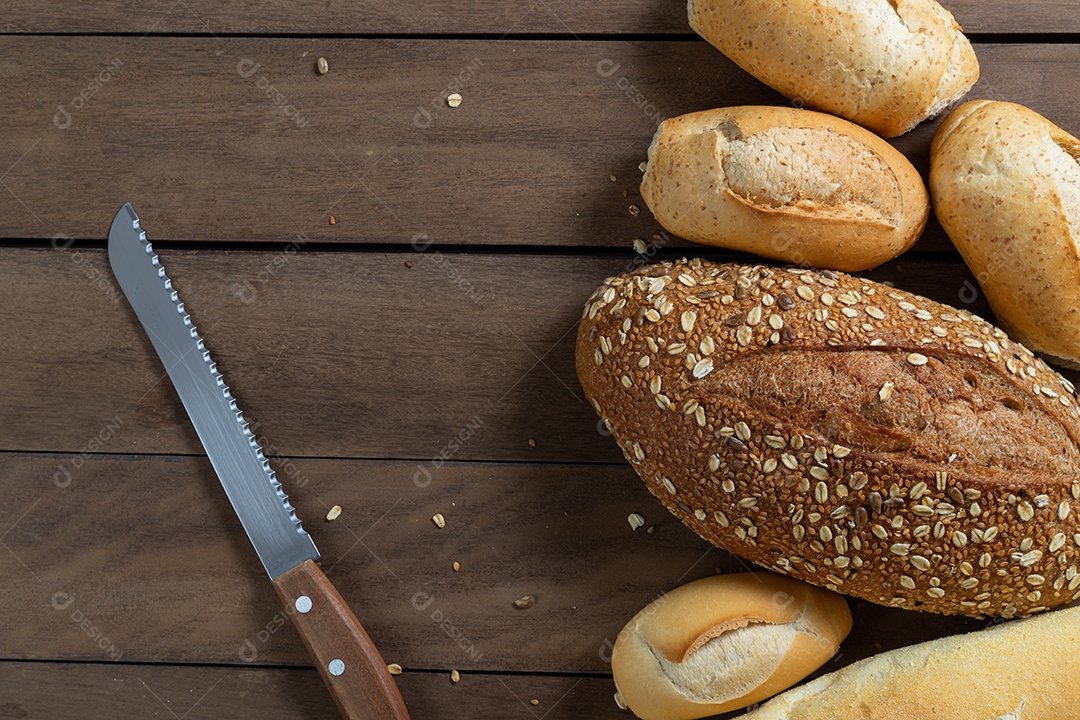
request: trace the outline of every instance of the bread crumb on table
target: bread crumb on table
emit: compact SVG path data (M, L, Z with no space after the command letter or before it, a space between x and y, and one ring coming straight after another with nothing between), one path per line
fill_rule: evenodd
M328 512L324 518L328 521L332 521L337 519L341 515L343 508L339 505L333 505Z
M513 605L519 609L527 609L533 607L536 601L535 597L531 595L527 595L514 600Z
M402 672L402 666L396 663L391 663L387 665L388 672L392 675L400 675Z

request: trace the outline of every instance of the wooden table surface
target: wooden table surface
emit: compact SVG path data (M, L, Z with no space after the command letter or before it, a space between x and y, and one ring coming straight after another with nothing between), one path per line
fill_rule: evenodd
M0 28L0 429L0 716L23 718L328 718L336 712L230 507L161 366L108 269L104 243L113 214L130 200L323 555L323 566L389 661L404 666L399 685L414 718L625 718L612 701L609 649L621 626L648 601L684 582L744 564L693 535L654 501L599 425L574 376L573 347L581 304L602 279L651 260L683 256L738 257L663 234L639 198L639 166L659 119L715 106L786 102L690 33L683 0L462 2L127 0L110 3L8 0ZM1025 103L1074 132L1080 130L1080 19L1073 0L954 0L946 3L975 40L983 76L971 95ZM977 284L935 222L911 253L867 275L989 316ZM852 603L856 629L826 671L883 650L988 624ZM935 122L893 141L925 174ZM633 511L648 519L637 532L626 521ZM333 504L345 508L338 521L322 519ZM645 257L633 252L635 237L650 243ZM519 610L512 601L529 594L536 604Z

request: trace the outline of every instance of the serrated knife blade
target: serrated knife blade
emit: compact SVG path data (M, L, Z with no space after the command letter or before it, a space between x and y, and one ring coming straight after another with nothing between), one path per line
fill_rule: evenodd
M112 270L163 363L235 511L269 576L274 579L306 560L320 558L315 544L301 523L230 392L152 248L131 205L125 204L113 221L109 235L108 254Z
M112 270L170 377L227 495L287 611L327 685L343 717L358 720L408 720L407 709L381 655L344 600L314 561L320 557L314 543L303 527L217 368L141 227L138 216L128 203L114 217L109 236L108 255Z

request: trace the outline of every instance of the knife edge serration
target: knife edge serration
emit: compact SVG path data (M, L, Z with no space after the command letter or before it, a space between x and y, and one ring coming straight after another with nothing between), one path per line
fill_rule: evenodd
M152 246L133 208L126 203L115 217L109 234L108 257L114 274L166 370L233 507L270 577L275 578L306 560L317 560L320 554L301 521L218 368Z
M255 435L250 431L250 427L224 379L198 331L159 259L141 226L139 220L136 216L133 220L133 226L138 232L139 240L144 244L145 250L170 296L175 307L196 343L196 349L202 353L202 359L221 391L249 443L255 451L256 455L290 519L299 533L307 535L302 523L262 449Z

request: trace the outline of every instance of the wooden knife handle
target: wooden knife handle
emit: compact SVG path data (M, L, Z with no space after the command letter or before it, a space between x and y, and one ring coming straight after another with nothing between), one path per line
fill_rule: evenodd
M343 717L349 720L409 720L408 712L384 661L368 635L331 582L313 561L308 560L272 581L295 626L328 687Z

